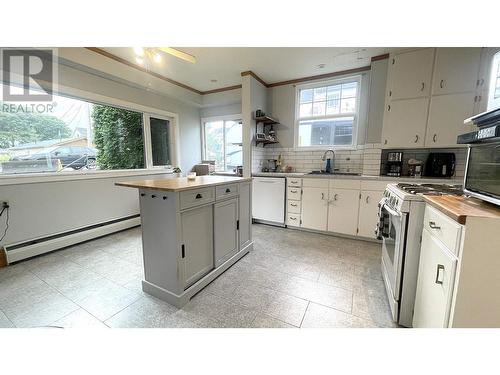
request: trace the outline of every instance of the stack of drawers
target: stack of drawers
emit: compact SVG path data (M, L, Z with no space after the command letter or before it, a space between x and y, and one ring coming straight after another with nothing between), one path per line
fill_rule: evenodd
M302 183L302 178L297 178L287 177L287 202L286 223L288 226L301 227L301 217Z

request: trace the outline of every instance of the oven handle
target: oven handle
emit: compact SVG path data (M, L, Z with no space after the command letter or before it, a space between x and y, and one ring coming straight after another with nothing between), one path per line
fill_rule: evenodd
M397 217L401 216L401 213L398 212L389 207L387 204L384 204L382 208L384 208L392 215Z

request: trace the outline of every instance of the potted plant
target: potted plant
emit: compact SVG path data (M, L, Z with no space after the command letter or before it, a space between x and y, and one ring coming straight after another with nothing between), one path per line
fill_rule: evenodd
M177 177L182 177L182 172L180 168L179 167L175 167L173 170L174 176Z

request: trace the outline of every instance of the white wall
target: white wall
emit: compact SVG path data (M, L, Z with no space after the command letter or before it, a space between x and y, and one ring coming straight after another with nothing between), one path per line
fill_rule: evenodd
M237 103L228 105L208 107L200 109L200 116L201 118L221 116L232 115L237 114L241 114L242 108L241 102Z
M369 99L368 120L368 125L366 131L366 143L380 143L381 141L386 90L388 65L388 59L385 59L372 62L371 67L371 79Z
M0 186L0 200L9 202L9 228L5 237L0 246L21 242L36 238L55 234L137 214L139 213L138 189L114 186L115 182L129 180L165 178L169 175L156 175L131 176L129 177L115 177L94 179L37 183L31 183ZM5 212L0 219L0 227L3 233L5 221Z

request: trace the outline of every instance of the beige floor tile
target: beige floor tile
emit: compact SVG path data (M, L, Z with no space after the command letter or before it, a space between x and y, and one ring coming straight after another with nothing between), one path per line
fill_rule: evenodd
M298 328L265 314L258 314L254 321L252 322L251 327L254 328Z
M79 308L78 310L74 311L58 320L50 324L52 326L64 328L89 329L102 328L108 328L104 323L100 321L96 318L83 309Z

